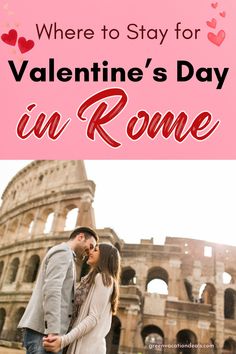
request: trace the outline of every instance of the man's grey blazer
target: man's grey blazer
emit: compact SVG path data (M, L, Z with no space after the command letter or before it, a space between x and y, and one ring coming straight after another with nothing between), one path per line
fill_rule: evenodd
M70 248L67 243L62 243L51 248L46 255L42 262L38 277L30 300L23 316L18 326L20 328L29 328L44 334L53 333L64 334L67 332L70 322L73 308L75 280L75 268L72 250Z

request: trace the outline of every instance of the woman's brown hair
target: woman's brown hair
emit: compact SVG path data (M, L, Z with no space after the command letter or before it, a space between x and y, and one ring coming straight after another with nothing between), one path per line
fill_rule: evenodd
M120 267L120 256L119 252L116 247L110 244L106 243L101 243L97 246L99 247L100 254L98 263L94 269L90 272L89 277L91 282L93 281L97 273L101 273L104 286L111 286L112 282L114 283L113 287L113 291L111 297L111 305L112 313L115 314L118 306L119 292Z

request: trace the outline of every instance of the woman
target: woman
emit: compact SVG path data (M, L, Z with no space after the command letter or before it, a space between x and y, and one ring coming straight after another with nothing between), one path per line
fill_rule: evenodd
M116 313L118 302L119 281L120 267L120 258L118 250L114 246L105 243L101 243L91 252L87 262L91 267L89 274L82 279L77 289L75 299L75 310L72 319L72 329L66 335L53 337L54 341L47 341L47 338L44 338L44 347L47 351L57 353L63 348L69 345L67 354L92 354L90 353L102 354L106 354L106 346L105 337L109 331L111 326L112 314Z

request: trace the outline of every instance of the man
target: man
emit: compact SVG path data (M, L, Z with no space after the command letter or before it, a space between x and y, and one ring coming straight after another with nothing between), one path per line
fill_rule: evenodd
M76 276L74 258L75 254L79 260L84 260L94 248L98 240L98 236L93 229L86 227L78 227L71 234L68 242L65 242L51 248L47 253L42 262L40 270L32 295L24 314L18 326L25 329L24 338L24 345L28 354L49 354L44 349L42 345L42 339L45 334L49 339L55 334L65 334L68 330L73 309L74 295Z

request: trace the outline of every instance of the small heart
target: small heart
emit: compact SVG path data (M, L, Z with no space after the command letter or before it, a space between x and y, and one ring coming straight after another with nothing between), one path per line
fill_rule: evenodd
M211 5L215 10L217 8L218 4L218 2L214 3L212 3Z
M220 12L220 16L223 17L224 17L226 16L226 12L224 11L222 12Z
M34 47L34 41L32 40L26 40L25 37L20 37L18 40L18 46L22 54L23 53L24 53L30 50Z
M211 18L213 19L210 21L208 21L206 22L208 26L212 28L216 28L216 26L217 22L215 18Z
M3 42L9 45L14 46L15 46L17 39L17 31L14 29L10 29L12 30L9 30L8 34L2 34L1 38Z
M220 30L216 36L214 33L210 32L208 34L208 39L214 44L218 46L220 46L224 40L225 38L225 34L224 30Z

